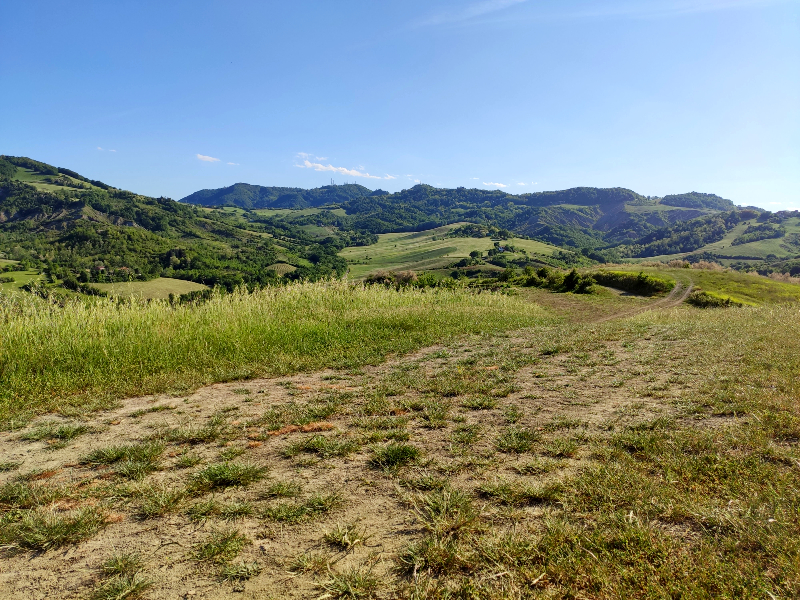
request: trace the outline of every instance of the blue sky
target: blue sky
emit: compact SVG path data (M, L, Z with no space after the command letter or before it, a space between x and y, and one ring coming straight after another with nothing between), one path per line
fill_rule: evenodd
M420 181L438 186L496 188L515 193L584 186L627 187L649 196L700 190L769 209L800 208L800 3L796 0L635 0L321 1L49 1L2 2L0 18L0 153L30 156L141 193L180 198L194 191L240 183L309 187L349 181L396 192Z

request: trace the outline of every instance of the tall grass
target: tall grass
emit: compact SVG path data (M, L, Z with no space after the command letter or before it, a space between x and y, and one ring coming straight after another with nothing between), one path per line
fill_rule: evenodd
M361 287L338 281L276 288L218 296L201 305L172 306L164 302L98 300L90 303L76 302L63 307L23 294L0 294L0 423L25 419L37 413L60 410L89 410L109 405L116 397L191 389L208 383L327 367L345 368L379 362L389 353L402 353L452 335L485 332L534 325L546 320L539 309L516 298L491 294L475 294L462 290L387 290L381 286Z

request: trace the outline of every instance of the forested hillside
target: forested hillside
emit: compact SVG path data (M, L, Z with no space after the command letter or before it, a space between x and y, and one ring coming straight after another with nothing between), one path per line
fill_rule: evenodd
M272 264L283 262L297 268L287 277L313 279L333 274L342 275L347 266L335 253L352 242L349 237L318 240L296 228L254 224L246 228L218 211L210 211L164 198L151 198L86 179L76 173L27 159L2 156L0 160L0 253L29 267L43 269L51 280L63 280L69 285L115 281L144 280L160 276L191 280L208 285L220 285L229 289L241 284L266 284L278 277Z

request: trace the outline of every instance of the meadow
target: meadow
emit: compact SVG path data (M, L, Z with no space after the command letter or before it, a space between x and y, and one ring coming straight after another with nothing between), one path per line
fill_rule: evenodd
M124 298L159 299L166 299L172 294L177 296L186 293L208 289L207 286L189 281L164 277L160 277L147 281L142 281L92 284L97 288L112 296Z
M446 237L448 232L465 223L454 224L420 232L379 234L377 244L368 246L344 248L338 255L348 260L351 278L359 279L377 270L431 270L440 269L451 263L467 257L473 251L485 252L494 247L495 241L490 238L454 237ZM551 255L558 248L542 242L514 238L506 242L531 254Z
M72 373L35 394L38 410L64 409L60 417L48 416L0 435L0 452L8 458L0 475L0 539L8 568L20 576L0 580L0 592L12 598L42 592L53 598L171 598L180 596L294 598L600 598L793 598L800 594L800 409L800 328L796 304L705 310L625 296L580 296L536 290L533 299L548 295L560 301L543 310L519 297L406 292L335 285L291 287L276 295L235 296L171 313L160 303L116 309L101 304L91 319L54 319L56 308L5 305L5 321L35 325L22 347L32 347L15 365L30 365L30 382L49 369ZM108 386L124 368L151 392L162 387L140 373L182 368L207 381L266 374L279 376L230 382L184 393L137 397L113 404L43 403L40 398L77 390L90 380L65 360L44 360L70 336L77 337L77 355L105 380L95 391L129 395L135 388ZM188 347L221 361L219 372L184 351ZM47 324L61 341L30 343ZM621 317L597 319L599 303L608 303ZM253 313L278 315L254 329ZM207 332L226 313L225 334ZM149 358L151 346L180 356ZM275 327L292 310L297 324ZM255 361L249 349L251 337L262 347ZM78 334L78 322L95 324ZM581 303L590 309L576 322ZM147 325L141 335L130 324Z
M218 298L198 306L169 307L162 302L55 306L3 295L3 376L26 401L5 406L16 420L0 437L0 544L10 577L0 579L0 596L66 598L381 598L448 599L794 598L800 595L800 324L796 310L766 278L749 295L759 306L708 310L610 291L579 296L526 287L513 296L316 283ZM752 281L724 271L644 267L674 281L731 290Z
M0 277L4 277L13 278L13 282L0 283L0 294L4 291L7 292L18 291L25 285L34 281L41 279L41 274L35 270L27 270L25 271L13 271L0 273Z
M631 272L641 272L679 281L685 286L690 286L745 305L756 306L767 304L785 304L800 302L800 285L781 282L752 273L741 272L718 269L693 269L671 268L666 265L658 266L627 265L614 265L615 270Z
M89 410L126 396L188 389L214 382L268 375L279 375L306 369L353 366L381 361L388 353L405 352L451 335L523 326L541 321L541 312L515 298L489 294L478 295L463 291L407 291L399 293L378 287L351 286L341 281L266 289L250 294L244 292L217 297L201 305L172 306L165 302L141 302L134 299L120 305L111 299L92 302L75 301L63 307L25 294L0 295L0 370L4 380L0 395L0 422L7 423L47 411Z

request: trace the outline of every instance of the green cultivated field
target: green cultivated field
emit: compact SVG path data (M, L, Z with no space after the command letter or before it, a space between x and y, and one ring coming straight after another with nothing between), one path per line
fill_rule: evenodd
M207 286L189 281L170 278L158 278L148 281L139 281L119 283L92 284L96 287L112 295L125 298L136 297L147 299L167 299L171 293L176 295L207 289Z
M470 252L476 250L484 252L495 246L491 238L451 238L445 237L450 230L465 223L457 223L421 232L380 234L378 244L368 246L347 248L338 254L350 262L350 278L362 278L375 270L431 270L443 268L448 264L469 256ZM514 238L505 242L531 253L550 255L558 248L541 242Z

